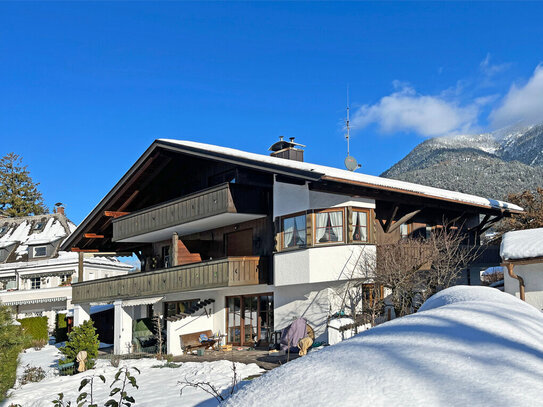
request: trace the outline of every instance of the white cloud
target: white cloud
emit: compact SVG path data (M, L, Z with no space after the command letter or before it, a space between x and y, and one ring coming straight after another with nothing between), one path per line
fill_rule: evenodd
M480 105L474 104L467 106L461 106L457 103L449 100L443 96L418 95L412 87L400 84L404 87L390 95L384 97L377 103L373 105L364 105L356 111L351 122L354 128L363 128L371 124L377 124L381 130L386 133L401 131L412 131L427 137L443 136L455 133L469 131L477 121ZM397 89L401 82L395 81L394 85Z
M510 63L496 64L492 64L491 62L491 58L490 53L488 53L483 61L481 61L480 66L481 71L488 76L492 76L496 74L504 71L508 69L511 65Z
M504 98L501 105L492 111L489 118L494 128L498 128L514 124L525 124L523 125L535 124L543 122L543 65L538 65L529 81L523 86L512 85L508 93Z

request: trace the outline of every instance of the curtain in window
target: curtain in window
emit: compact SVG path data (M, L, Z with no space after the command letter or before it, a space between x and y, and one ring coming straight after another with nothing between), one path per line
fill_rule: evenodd
M354 227L353 238L354 241L367 241L367 216L366 212L353 211L352 216L352 223Z
M331 225L331 232L330 241L343 241L343 212L339 211L337 212L329 212L329 217Z
M293 246L294 228L294 223L292 218L288 218L290 219L284 219L283 224L283 231L284 245L285 247L289 247Z
M284 219L283 224L284 238L284 247L292 247L301 245L305 245L306 241L306 219L305 215L301 215L296 217Z
M328 220L328 213L317 213L316 216L316 242L325 242L329 240L325 238L326 231L326 227Z
M343 241L343 212L339 211L335 212L316 213L316 242L321 243Z

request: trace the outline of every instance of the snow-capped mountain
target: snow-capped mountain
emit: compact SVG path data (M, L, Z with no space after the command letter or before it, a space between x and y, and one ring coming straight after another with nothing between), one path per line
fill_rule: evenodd
M509 193L531 190L543 185L543 124L528 127L503 129L495 132L475 135L462 135L429 139L419 144L404 158L382 174L382 176L480 195L496 198L503 198Z

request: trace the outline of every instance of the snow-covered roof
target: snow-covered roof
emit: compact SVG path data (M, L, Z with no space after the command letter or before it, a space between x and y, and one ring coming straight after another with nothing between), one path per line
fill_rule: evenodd
M543 370L543 313L513 296L488 287L458 286L443 291L429 299L421 310L415 314L393 320L359 334L338 344L314 351L299 359L281 366L252 381L227 400L226 405L240 407L261 405L270 407L294 405L343 406L490 406L529 406L541 404L543 385L540 374Z
M78 252L73 252L59 251L58 256L54 258L31 261L32 262L24 261L14 262L10 263L0 264L0 272L15 269L20 272L24 272L25 269L42 268L48 266L60 266L68 264L74 264L76 267L78 263ZM113 266L117 268L129 270L133 268L131 264L124 263L114 257L96 256L84 257L84 262L86 265L105 266Z
M543 257L543 228L535 228L537 229L532 229L508 232L503 235L500 250L500 254L503 260L517 260Z
M437 188L386 178L309 163L290 160L223 147L196 142L170 139L160 139L160 141L184 147L206 151L238 159L254 161L256 163L265 163L291 169L311 172L322 176L341 180L347 182L361 183L379 189L389 189L418 194L429 197L492 208L516 211L522 211L522 208L514 204L488 198Z
M66 218L64 214L56 213L51 214L47 214L14 218L6 218L0 219L0 248L5 248L16 245L15 251L8 257L7 262L10 263L16 261L25 261L28 257L29 246L46 245L64 239L71 234L77 227L73 223Z

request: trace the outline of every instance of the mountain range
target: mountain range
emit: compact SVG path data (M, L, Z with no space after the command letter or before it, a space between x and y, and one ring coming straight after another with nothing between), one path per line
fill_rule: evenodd
M505 198L507 194L543 187L543 124L532 126L503 129L494 132L474 135L461 135L428 139L419 144L405 157L380 176L396 179L498 199Z

